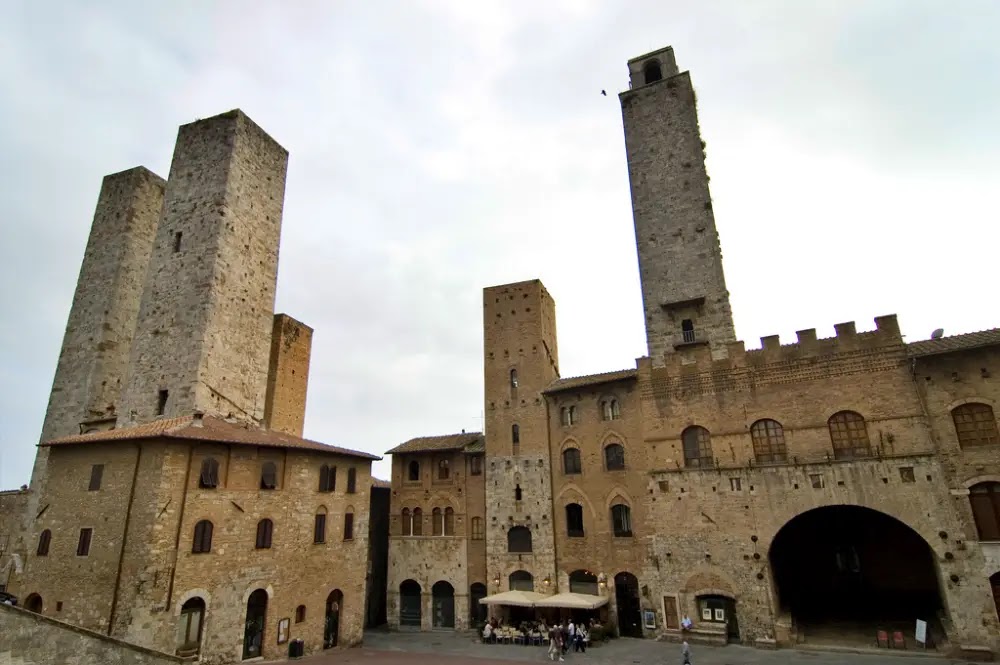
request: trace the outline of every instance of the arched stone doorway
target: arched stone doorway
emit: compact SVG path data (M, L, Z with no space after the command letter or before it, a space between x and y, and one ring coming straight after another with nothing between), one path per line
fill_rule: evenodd
M325 649L338 646L339 634L339 621L343 607L343 594L338 588L329 594L326 601L325 612L323 647Z
M36 593L32 593L25 599L24 608L29 611L39 614L41 614L43 609L43 601L40 595Z
M439 581L433 585L432 589L433 609L433 627L438 628L454 628L455 624L455 607L454 588L450 583L443 581Z
M399 592L400 598L400 626L411 626L419 628L421 625L421 596L422 590L420 586L416 581L409 579L401 583Z
M876 630L911 630L916 619L927 620L932 638L937 642L942 635L937 615L942 606L937 571L932 551L922 537L901 521L875 510L858 506L838 505L817 508L796 516L782 527L771 544L769 558L777 593L779 612L790 615L794 629L801 639L821 641L829 633L842 641L869 640Z
M1000 619L1000 571L990 577L990 581L994 600L998 616Z
M620 572L614 577L619 634L625 637L642 637L641 600L640 602L638 579L629 572Z
M261 656L266 620L266 615L268 600L267 592L262 589L257 589L248 597L244 634L243 660Z
M195 656L199 654L203 630L203 626L206 607L205 602L202 598L196 596L187 600L181 607L177 631L176 652L178 656Z
M487 594L487 589L485 584L481 583L475 583L470 586L470 601L469 605L470 611L470 626L475 626L480 623L484 623L487 618L488 607L479 603Z

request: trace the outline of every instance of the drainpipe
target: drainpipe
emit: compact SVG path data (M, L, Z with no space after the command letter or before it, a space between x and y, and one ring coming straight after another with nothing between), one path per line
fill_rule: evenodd
M171 607L175 578L179 544L186 506L194 444L189 444L188 448L186 465L181 502L176 529L169 580L165 605L165 611L169 611ZM200 413L195 412L195 426L200 426L201 418Z
M127 504L116 574L108 623L107 633L110 637L113 631L114 621L117 609L122 573L127 542L127 537L131 519L131 513L140 466L142 451L142 442L136 442L136 458L130 490Z

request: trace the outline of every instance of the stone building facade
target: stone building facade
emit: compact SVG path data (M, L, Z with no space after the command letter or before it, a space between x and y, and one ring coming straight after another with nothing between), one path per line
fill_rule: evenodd
M26 609L167 654L199 654L203 663L286 656L290 639L302 638L305 653L361 642L373 566L368 545L372 455L302 439L313 329L274 309L287 151L237 109L180 127L168 181L140 168L105 177L63 343L30 489L1 496L4 583Z
M767 336L751 351L736 338L710 196L692 82L667 48L630 60L630 89L620 94L649 352L631 369L560 379L553 300L537 280L484 289L485 483L485 574L490 594L525 588L544 594L575 592L601 596L610 622L623 634L678 639L683 616L694 620L688 639L774 646L831 639L868 645L878 630L903 632L911 642L916 619L925 620L935 647L975 657L1000 648L1000 446L995 411L1000 403L1000 329L905 343L894 315L878 317L870 331L858 331L853 322L837 324L835 338L819 339L814 329L801 330L792 344ZM405 536L390 539L390 566L406 574L390 576L390 596L434 554L412 552ZM393 521L419 496L406 491L404 446L393 450ZM435 502L446 506L464 487L435 487Z

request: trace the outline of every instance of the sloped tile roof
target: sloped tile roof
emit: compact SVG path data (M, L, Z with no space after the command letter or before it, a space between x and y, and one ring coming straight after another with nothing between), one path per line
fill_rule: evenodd
M476 441L466 445L463 450L464 453L468 454L485 453L486 448L485 443L485 437L481 437Z
M982 331L914 342L907 345L908 355L915 357L940 354L1000 344L1000 327Z
M461 449L468 445L475 443L482 438L482 434L478 432L467 433L463 433L413 438L386 452L386 454L444 451Z
M550 384L543 392L546 393L551 393L621 380L635 378L637 374L637 369L626 369L621 370L597 374L559 379Z
M312 450L379 461L379 456L364 452L329 445L277 431L256 428L240 423L232 423L220 418L205 415L197 424L194 415L169 419L163 419L132 427L95 432L58 438L39 444L43 446L57 446L118 441L130 441L155 438L163 438L179 440L193 440L255 446Z

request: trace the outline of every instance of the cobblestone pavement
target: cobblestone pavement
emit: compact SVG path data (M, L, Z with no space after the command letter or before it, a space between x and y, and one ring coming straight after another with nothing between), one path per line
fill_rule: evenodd
M444 632L419 633L370 631L365 634L365 647L356 649L339 649L300 660L306 665L456 665L463 663L478 665L499 665L512 662L548 662L545 647L502 645L483 645L473 635ZM957 665L965 662L919 654L905 655L884 652L868 654L797 650L766 651L742 646L710 647L696 645L691 647L693 665ZM681 665L680 646L676 644L634 639L619 639L581 654L571 652L566 655L566 664L579 665Z

